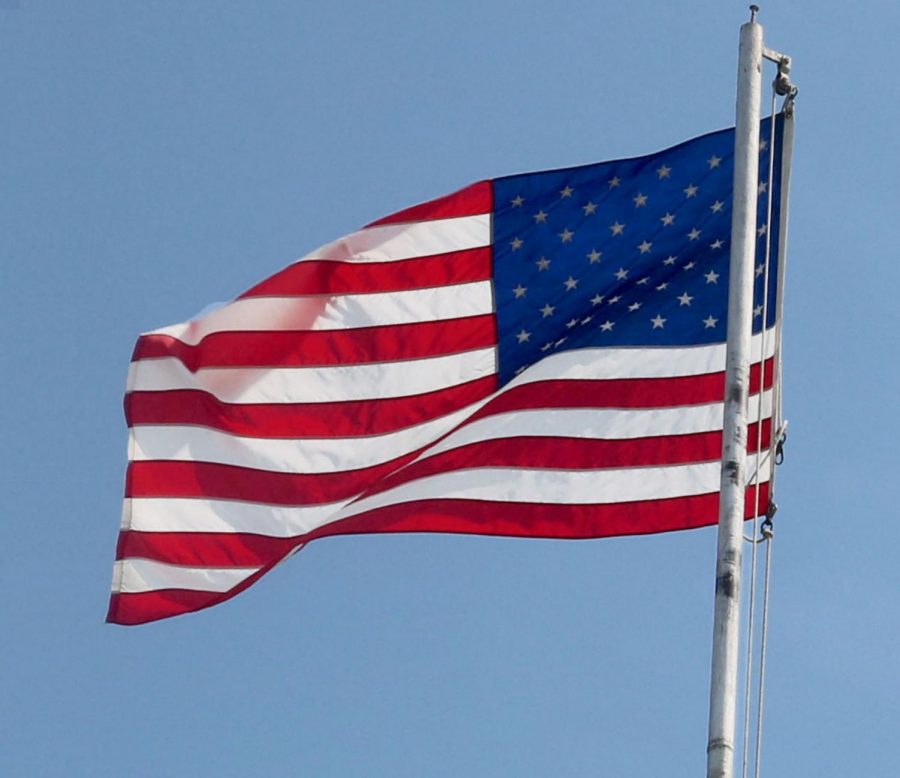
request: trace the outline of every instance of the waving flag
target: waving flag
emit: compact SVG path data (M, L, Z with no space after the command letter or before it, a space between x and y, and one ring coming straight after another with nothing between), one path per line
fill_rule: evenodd
M232 597L311 539L331 535L380 532L456 532L534 537L589 538L690 528L716 523L719 490L734 132L725 129L653 155L490 180L394 214L307 255L207 316L142 335L135 348L125 402L130 435L126 495L108 621L133 625L207 607ZM750 419L763 418L763 450L770 440L772 336L761 354L764 301L768 328L775 327L775 267L767 274L757 273ZM780 188L777 177L760 181L759 239L778 231L777 210L766 224L766 188Z

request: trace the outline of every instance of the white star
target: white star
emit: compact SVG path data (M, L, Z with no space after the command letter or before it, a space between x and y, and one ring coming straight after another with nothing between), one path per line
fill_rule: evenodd
M548 214L542 210L538 211L533 217L536 223L545 223L547 219Z
M550 305L547 303L544 307L540 309L544 318L548 317L552 315L555 311L555 307Z
M523 244L523 242L520 238L516 237L513 241L509 242L513 251L520 249Z
M515 370L515 375L517 376L524 372L527 366L523 365L521 366Z
M677 260L678 259L674 256L670 255L664 261L663 259L663 264L666 265L674 265Z
M757 229L757 233L758 237L761 237L766 234L767 230L767 224L763 224Z
M512 290L514 294L516 299L520 299L526 295L527 289L520 284Z
M720 275L711 270L709 273L705 274L705 278L707 283L717 283L718 277Z
M691 241L696 240L700 237L701 231L695 227L687 235Z
M645 277L643 278L642 278L637 281L637 285L645 285L650 281L649 277Z
M613 236L621 235L626 225L616 222L610 226L611 231Z
M542 255L535 263L539 271L543 271L548 269L551 263L551 261Z
M639 192L633 199L635 203L635 207L642 207L646 205L648 198L647 196Z
M759 277L762 276L765 270L765 265L761 263L755 267L755 277Z
M581 324L583 325L587 325L593 319L593 315L590 315L585 317L581 320Z
M754 309L753 313L754 317L762 316L763 312L763 305L759 303Z
M685 270L690 270L694 268L696 264L694 261L691 261L687 263L683 266L684 271Z
M530 338L530 332L523 329L516 335L519 343L527 342Z
M590 300L593 305L598 305L602 303L604 298L604 296L598 293Z
M574 189L568 185L560 191L560 196L563 198L568 198L572 196Z
M767 190L767 182L763 181L760 181L758 187L758 194L762 194L766 192Z
M586 216L595 213L598 206L590 200L586 205L583 206L583 209Z
M668 212L663 216L660 220L664 226L669 226L673 224L675 220L675 215Z
M633 312L637 310L641 307L641 303L635 302L628 306L628 310Z
M621 268L613 275L619 280L625 280L628 275L629 270Z
M654 288L658 291L662 291L666 289L670 285L666 282L662 282L664 283L661 283L657 286Z
M689 295L689 294L685 292L680 296L677 297L681 306L690 306L693 297Z
M608 300L608 304L614 304L621 300L621 296L617 296L619 295L613 297Z
M562 242L565 243L571 242L574 232L567 229L563 229L565 230L561 233L558 234Z
M566 327L570 329L577 325L579 323L579 319L573 318L566 323Z
M541 348L541 351L547 351L554 346L553 341L545 343Z
M657 316L650 320L653 325L653 329L663 328L666 321L659 313Z
M614 326L614 322L608 320L600 325L600 330L606 332L611 332Z
M707 319L703 320L705 328L712 328L716 326L718 319L710 315Z
M653 244L645 239L642 243L637 246L641 254L645 254L649 252Z
M564 283L567 291L571 290L577 287L578 281L579 280L575 279L570 275Z
M610 188L615 188L620 186L621 180L618 176L614 176L613 178L609 179L608 184Z
M515 198L510 201L511 205L514 207L521 207L525 201L521 195L517 195Z
M717 168L720 164L722 160L714 154L708 161L710 169Z
M710 244L710 248L714 250L721 249L724 244L724 240L718 239L717 240Z
M724 206L724 202L717 200L710 207L713 212L717 213L721 211Z
M766 138L761 138L759 143L759 147L760 151L765 151L768 145L768 139Z
M562 337L556 341L554 345L557 347L561 346L567 339L566 337Z
M692 184L690 184L683 190L687 198L693 198L697 193L700 188Z
M655 171L657 172L659 179L670 178L671 168L665 165L663 165Z
M590 253L586 255L592 265L593 264L599 262L602 256L602 252L598 252L595 248Z

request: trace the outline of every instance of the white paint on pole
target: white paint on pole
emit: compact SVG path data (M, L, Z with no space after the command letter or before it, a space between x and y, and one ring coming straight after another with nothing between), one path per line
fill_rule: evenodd
M755 20L756 8L751 5L751 21L741 26L737 86L734 179L726 358L726 378L720 503L717 552L714 623L707 757L707 778L732 778L733 771L740 626L741 560L745 503L747 420L756 226L763 29Z

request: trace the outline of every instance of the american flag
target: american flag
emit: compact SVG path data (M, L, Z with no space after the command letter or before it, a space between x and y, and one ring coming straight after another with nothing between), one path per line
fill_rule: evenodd
M309 254L206 316L141 335L134 351L124 404L130 435L126 493L108 621L134 625L207 607L232 597L312 539L332 535L381 532L447 532L558 538L590 538L683 529L716 523L720 472L734 132L724 129L648 156L488 180L385 218ZM762 337L776 327L774 251L770 270L757 266L750 410L752 445L771 443L773 337ZM777 242L781 126L777 121L773 181L765 181L768 165L760 165L758 236ZM770 466L766 460L759 506L765 507ZM768 224L766 205L770 185L776 206ZM750 450L750 471L765 456ZM763 156L770 130L762 123ZM748 518L756 511L748 492Z

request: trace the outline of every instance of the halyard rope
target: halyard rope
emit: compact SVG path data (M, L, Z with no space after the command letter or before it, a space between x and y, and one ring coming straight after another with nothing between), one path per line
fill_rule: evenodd
M762 226L765 230L765 251L762 271L763 285L758 390L757 394L756 443L754 449L757 459L752 478L754 489L753 540L751 547L750 582L744 689L744 716L742 760L742 778L747 778L749 765L751 691L755 621L757 564L757 542L761 496L760 472L761 466L763 418L763 401L765 393L766 359L768 340L768 310L770 267L772 236L771 226L773 209L776 109L777 94L773 83L771 98L770 121L767 155L768 169L765 181L767 186L766 219ZM759 770L760 734L761 721L759 708L757 712L756 776ZM763 600L768 607L768 575L769 569L767 564L766 571L766 589ZM770 475L774 467L770 441L768 464ZM769 434L773 438L774 428ZM760 660L764 667L764 657Z
M771 565L774 530L772 519L778 509L773 498L776 467L783 459L783 445L786 438L787 422L783 420L781 383L781 348L782 338L781 303L784 294L783 281L785 275L786 251L779 250L778 320L777 324L775 373L776 385L775 421L777 432L770 441L769 454L771 462L769 505L762 527L762 533L766 543L766 551L758 681L754 778L759 778L760 774L765 689ZM773 85L774 92L786 96L781 108L785 124L784 133L792 130L794 100L798 91L796 86L791 83L788 74L790 65L788 61L780 63L779 73ZM781 192L782 208L779 228L780 249L784 247L788 222L791 139L783 150Z

